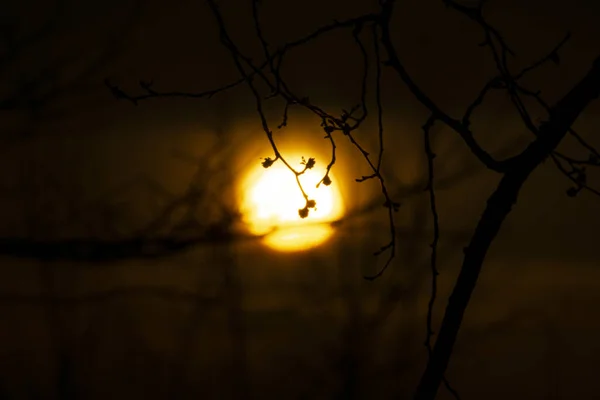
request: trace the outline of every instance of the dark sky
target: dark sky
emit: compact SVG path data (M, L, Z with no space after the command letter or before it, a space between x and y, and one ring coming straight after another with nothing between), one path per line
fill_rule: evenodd
M251 240L218 245L201 244L165 258L121 260L98 264L81 261L1 258L0 290L0 394L12 398L35 398L36 393L57 393L61 375L80 398L342 398L349 388L361 399L409 398L425 363L425 316L429 290L428 255L431 232L426 193L422 192L426 173L420 128L428 115L393 73L386 71L383 78L386 133L385 173L391 191L403 205L397 215L399 256L384 276L371 284L360 277L384 263L370 254L387 239L385 209L361 214L365 206L382 202L376 182L357 184L353 179L369 172L354 148L340 137L337 179L352 217L323 248L299 254L277 254ZM153 99L136 105L113 98L103 82L106 77L129 93L139 93L138 80L152 80L157 90L204 91L239 78L229 53L220 45L216 22L203 1L66 1L57 9L52 1L10 1L0 12L0 27L15 34L0 40L0 99L18 98L17 106L0 111L1 237L23 241L74 238L119 239L149 223L184 192L194 178L203 192L200 220L207 223L220 219L219 205L235 204L237 187L245 172L271 153L246 86L209 99ZM586 192L574 199L564 194L570 183L547 161L532 175L491 250L459 337L447 376L465 399L557 399L596 398L599 354L597 308L600 303L600 258L597 252L600 199ZM393 22L393 35L403 61L417 83L448 113L459 116L495 70L478 27L437 0L400 1ZM547 64L526 81L552 104L586 74L600 50L600 2L589 0L489 0L487 15L517 54L512 63L517 68L541 57L570 30L572 38L560 53L560 66ZM440 220L440 297L435 318L440 319L466 243L499 177L483 169L454 132L438 126L434 131ZM358 101L361 68L355 44L347 33L330 35L289 55L283 75L294 91L335 112ZM274 45L306 35L321 25L375 10L378 2L330 0L263 1L264 32ZM472 122L478 139L496 154L512 155L532 138L505 97L498 95L486 102ZM293 111L288 129L277 136L286 152L298 145L314 150L319 164L329 152L315 117ZM219 2L234 41L257 60L261 51L252 29L250 1L224 0ZM573 128L598 147L600 102L590 105ZM371 151L377 150L374 118L356 133ZM267 111L277 125L283 103L272 100ZM572 140L565 140L560 150L587 157ZM41 100L34 113L27 99ZM195 176L197 164L206 170Z

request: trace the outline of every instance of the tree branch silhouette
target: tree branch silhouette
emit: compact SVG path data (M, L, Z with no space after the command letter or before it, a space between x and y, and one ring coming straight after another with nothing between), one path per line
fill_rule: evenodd
M373 174L355 179L359 183L373 178L379 180L382 193L385 199L384 206L388 211L390 234L390 241L374 253L378 255L388 251L389 255L384 265L376 275L365 277L371 280L380 276L390 264L395 255L396 244L394 214L400 205L390 195L380 170L382 150L381 148L378 161L371 160L370 155L356 139L353 134L367 118L368 112L366 95L369 66L369 56L359 35L365 23L376 21L377 15L369 14L344 21L338 21L320 28L305 37L285 44L276 51L271 52L267 41L263 35L258 18L259 2L252 0L256 34L261 44L266 60L261 64L255 65L249 57L243 54L230 37L224 20L216 2L209 0L207 2L218 24L221 43L227 48L242 78L220 88L197 93L180 91L172 92L157 92L149 84L141 83L144 95L129 95L108 80L105 83L117 98L131 101L135 104L150 98L175 97L209 98L216 94L232 88L245 82L253 95L263 130L275 154L275 158L267 157L262 161L263 168L268 168L276 162L281 161L296 177L297 184L305 200L305 207L298 210L300 218L306 218L310 210L316 207L316 202L308 197L299 179L304 172L314 166L315 158L309 158L304 169L298 171L283 157L279 150L265 113L263 103L276 97L283 99L285 103L282 122L278 125L278 129L286 128L288 121L288 109L293 106L298 106L308 110L319 118L326 138L331 143L332 155L323 178L316 186L332 184L329 174L336 161L336 144L333 132L340 132L355 146L367 163ZM340 29L351 30L353 39L359 49L364 68L361 83L360 102L339 114L332 113L312 103L308 97L296 95L281 77L280 69L284 56L291 50L317 39L326 34ZM269 89L269 94L262 94L254 82L257 79ZM379 129L383 141L383 124L379 117ZM380 87L380 73L377 73L376 86ZM381 105L379 101L377 111L381 113ZM373 29L374 40L377 44L376 33ZM377 51L375 57L380 58Z
M141 227L128 227L123 234L113 233L118 229L110 229L112 225L119 223L119 216L101 222L109 228L94 235L93 222L89 233L74 237L58 238L48 235L37 238L29 236L0 237L0 255L20 258L50 261L68 261L105 264L125 259L152 259L166 257L203 244L210 245L249 240L258 240L263 236L253 236L233 230L233 226L238 220L239 216L224 203L214 203L215 193L221 193L229 181L227 177L220 177L219 172L225 169L220 163L213 167L209 166L210 158L224 150L225 138L210 149L208 156L194 160L196 171L184 193L180 194L170 194L167 203L160 207L149 220L143 222ZM165 195L165 190L156 183L150 180L139 178L125 183L124 188L133 188L137 182L144 188L150 186L151 196ZM219 213L211 221L207 216L205 210L210 207ZM118 195L118 190L103 194L107 198L99 202L111 202L111 196ZM92 206L88 212L94 211Z
M28 53L35 51L40 47L53 45L52 41L62 34L61 30L72 28L67 16L67 4L62 0L55 0L50 13L41 24L28 31L24 30L19 17L7 14L0 17L0 71L4 76L0 93L0 112L13 113L17 112L26 113L35 122L59 117L66 112L55 107L62 100L87 93L96 88L97 82L97 75L118 58L124 51L125 40L135 27L143 5L141 1L135 0L127 7L124 21L117 19L105 41L95 54L79 50L54 59L47 59L40 63L29 63ZM74 70L70 75L64 74L65 70Z
M301 106L321 118L321 126L332 145L332 156L327 172L336 164L334 134L341 132L357 149L374 174L358 178L359 182L374 178L379 180L390 218L391 240L380 251L390 250L390 257L380 272L366 279L374 279L380 276L394 257L396 240L393 211L399 206L392 200L380 170L384 145L383 138L382 107L379 92L382 66L394 72L409 90L414 98L429 111L430 116L424 127L425 150L428 160L428 181L426 189L429 193L433 224L434 236L431 247L432 292L428 309L426 345L429 351L429 359L413 398L417 400L434 400L444 377L463 318L488 251L515 203L522 187L536 168L549 158L574 185L566 193L573 197L583 190L598 194L598 190L587 186L587 168L600 164L597 150L572 129L572 125L591 102L598 98L600 91L600 56L596 59L586 75L554 105L547 104L538 92L527 89L520 80L548 62L559 63L559 51L569 40L568 34L552 49L533 63L513 73L507 62L514 54L498 30L488 23L484 16L484 0L471 7L451 0L441 0L445 5L464 15L481 27L484 35L482 46L489 50L499 74L487 82L459 119L455 118L440 108L416 82L405 68L392 38L391 23L397 1L393 0L380 0L378 12L323 26L305 37L289 43L273 52L261 29L258 1L252 0L256 36L261 45L265 60L257 65L238 48L230 36L225 21L215 0L206 0L218 24L221 42L229 52L242 78L221 88L202 93L168 92L161 93L142 83L143 95L133 96L106 82L117 96L137 103L144 99L176 96L189 97L208 97L246 82L253 95L263 129L275 154L274 158L265 158L262 165L266 168L280 160L298 177L303 171L295 171L279 152L263 108L264 103L275 96L286 101L280 130L288 125L288 107ZM433 333L432 316L436 295L436 252L439 233L433 177L434 154L429 142L429 128L439 121L455 132L482 165L500 176L499 184L489 198L464 254L462 265L443 317L435 343L431 345ZM280 67L285 55L292 49L317 39L330 32L351 30L352 39L358 46L365 73L361 81L361 98L358 104L340 114L330 113L311 102L308 97L298 96L290 90L281 74ZM477 142L471 128L471 119L492 90L506 91L524 126L534 135L534 139L515 154L499 160ZM374 162L352 134L367 118L367 72L374 61L377 67L375 85L380 143L378 162ZM573 136L590 155L586 160L572 157L557 151L557 147L566 135ZM533 98L548 114L546 121L535 122L524 102L525 97ZM373 62L366 51L360 35L366 26L373 35L375 53ZM306 200L305 212L299 216L306 216L312 204L299 183ZM268 94L261 93L255 81L268 88Z

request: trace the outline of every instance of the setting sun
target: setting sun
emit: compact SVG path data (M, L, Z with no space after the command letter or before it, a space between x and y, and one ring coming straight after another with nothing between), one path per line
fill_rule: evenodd
M246 223L253 234L261 235L269 233L265 239L265 244L276 250L283 251L294 251L305 250L319 245L326 241L332 234L332 228L327 223L340 217L343 212L343 202L334 175L329 174L334 183L329 186L321 185L316 189L317 183L323 178L325 171L324 166L318 167L308 170L299 178L309 198L316 201L316 207L310 210L308 217L303 219L299 215L298 210L304 208L305 200L297 184L294 174L282 162L277 162L270 167L265 169L258 162L256 168L248 175L243 188L243 204L242 208ZM299 156L287 158L301 160Z

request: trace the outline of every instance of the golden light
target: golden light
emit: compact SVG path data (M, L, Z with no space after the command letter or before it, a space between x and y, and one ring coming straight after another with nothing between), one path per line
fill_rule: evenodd
M297 184L295 176L282 162L278 161L270 167L265 169L257 162L257 166L249 173L242 186L242 212L246 223L251 233L258 235L268 234L263 242L272 249L285 252L306 250L322 244L331 237L333 230L328 223L341 217L343 213L343 201L332 171L329 176L333 182L329 187L322 184L316 189L317 183L321 181L325 173L325 167L317 165L300 176L300 181L309 198L316 201L316 209L310 209L308 217L303 219L299 215L298 210L305 207L305 200ZM286 160L301 160L300 156L287 156ZM302 169L302 165L294 166L298 170Z

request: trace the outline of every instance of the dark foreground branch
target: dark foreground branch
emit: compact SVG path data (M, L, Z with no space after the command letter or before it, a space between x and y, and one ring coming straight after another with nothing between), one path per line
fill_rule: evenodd
M474 234L467 248L459 276L448 303L436 343L424 373L414 396L414 400L434 400L447 367L460 326L488 250L517 199L520 189L534 169L548 158L568 132L570 128L583 110L600 95L600 57L598 57L587 75L565 96L552 108L548 122L541 125L537 139L526 148L516 159L515 166L503 176L496 190L488 199L487 206L478 224Z

